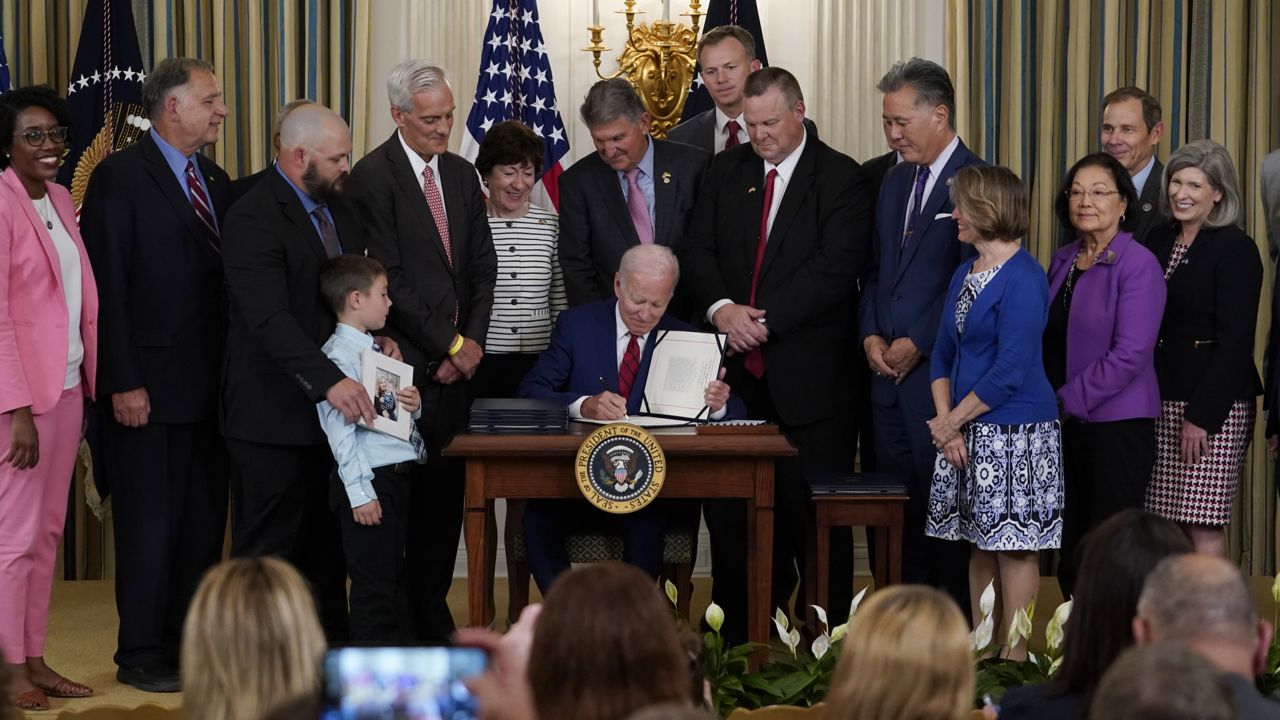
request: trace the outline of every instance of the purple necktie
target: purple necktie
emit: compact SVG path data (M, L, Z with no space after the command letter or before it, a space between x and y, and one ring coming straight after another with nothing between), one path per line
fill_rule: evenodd
M914 228L921 214L924 191L930 172L928 166L918 166L913 193L913 204L908 215L902 242L904 246L910 241Z
M645 245L653 244L654 238L646 199L643 192L638 184L639 167L635 167L624 173L628 184L628 193L627 202L629 214L635 228L640 244Z

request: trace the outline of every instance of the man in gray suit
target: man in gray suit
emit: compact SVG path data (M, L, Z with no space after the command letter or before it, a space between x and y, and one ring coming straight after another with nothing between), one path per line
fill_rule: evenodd
M1127 85L1104 96L1101 130L1101 142L1103 150L1121 162L1130 174L1139 198L1138 206L1131 211L1138 213L1138 222L1133 232L1134 239L1145 246L1148 233L1157 222L1164 165L1154 156L1164 131L1161 108L1157 100L1143 89Z
M622 78L597 82L589 91L579 112L593 139L596 152L575 162L560 178L560 223L559 256L569 302L573 306L613 297L613 279L625 250L640 244L660 244L680 254L685 228L694 206L708 154L698 149L649 137L650 118L631 85ZM686 314L679 287L668 313L682 317Z
M670 130L666 136L670 140L694 146L713 154L749 142L746 124L743 117L744 99L743 90L748 76L763 67L756 55L755 41L750 32L737 25L720 25L705 33L699 42L698 51L701 78L716 106L688 119ZM817 126L806 117L803 121L809 137L818 138Z

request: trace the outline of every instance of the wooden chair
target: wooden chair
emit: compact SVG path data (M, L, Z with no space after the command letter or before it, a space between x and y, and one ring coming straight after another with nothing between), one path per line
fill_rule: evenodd
M514 624L524 607L528 605L530 577L522 529L522 519L525 505L524 501L508 501L504 533L508 578L508 623ZM664 541L662 577L672 581L678 592L677 609L687 618L689 614L692 591L692 568L696 559L697 537L696 528L691 531L672 530L667 532ZM585 563L619 561L623 558L622 540L619 536L596 534L570 535L565 542L571 563Z
M825 714L825 704L819 703L818 705L808 708L777 705L751 710L740 708L730 713L729 720L822 720Z
M831 530L864 526L873 538L875 556L872 560L872 571L876 589L901 582L901 548L905 506L908 498L906 487L889 475L856 473L831 475L810 479L811 498L810 513L812 531L808 539L809 549L806 555L805 605L823 605L828 595L830 549ZM816 628L816 618L810 616L809 623Z

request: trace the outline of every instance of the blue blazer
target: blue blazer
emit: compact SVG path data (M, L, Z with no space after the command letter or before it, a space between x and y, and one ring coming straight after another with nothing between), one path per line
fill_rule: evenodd
M963 166L985 163L961 141L942 171L925 203L912 239L904 247L902 243L907 205L914 185L916 165L904 162L893 166L886 174L877 200L871 268L864 283L859 311L860 338L878 334L890 342L901 337L909 337L924 357L931 356L942 312L944 295L955 268L965 259L974 256L972 248L957 242L957 225L950 215L953 207L947 182ZM872 380L872 399L887 403L894 395L894 382L875 376Z
M972 392L992 409L976 419L982 423L1015 424L1043 422L1057 419L1058 411L1055 394L1045 374L1042 358L1042 339L1048 315L1048 286L1046 274L1037 261L1024 249L1020 249L991 280L974 301L967 316L963 336L958 333L956 323L956 303L966 275L971 269L976 259L965 262L954 273L948 289L931 359L931 381L945 377L951 380L953 405Z
M570 308L560 313L550 339L550 343L520 383L518 393L521 398L559 399L567 406L583 396L593 396L602 392L600 378L613 393L618 391L618 370L616 341L618 334L615 318L616 299L594 302ZM627 400L627 414L638 414L650 366L654 338L651 334L642 354L640 366ZM694 326L665 314L655 328L654 333L665 330L698 331ZM731 394L725 419L745 418L745 404Z

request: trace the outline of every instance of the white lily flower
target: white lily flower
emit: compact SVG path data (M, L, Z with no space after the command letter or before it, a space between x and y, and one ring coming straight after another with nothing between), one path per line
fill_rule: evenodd
M1055 676L1063 662L1063 658L1058 656L1051 664L1048 671L1048 676L1051 677Z
M848 623L840 625L833 629L830 636L830 641L833 643L838 642L844 638L847 633L848 627Z
M673 606L677 606L678 592L676 587L670 580L666 580L664 586L665 593L668 599Z
M774 619L775 625L777 625L784 630L789 628L789 621L787 616L781 608L777 608L775 614Z
M852 619L867 592L867 588L864 587L854 598L851 603L848 619Z
M789 634L786 644L789 647L794 659L800 640L800 636L797 629L792 629Z
M1068 600L1057 607L1046 628L1046 643L1051 654L1055 653L1061 646L1065 633L1064 628L1070 614L1074 601Z
M712 602L708 607L705 613L705 619L707 623L715 632L719 633L725 618L723 610L718 604Z
M1023 640L1029 640L1032 633L1032 622L1026 608L1019 608L1016 612L1008 634L1008 646L1013 647Z
M781 639L786 643L789 637L789 633L786 624L785 615L784 617L779 610L779 612L773 619L775 627Z
M978 626L971 634L971 649L975 652L981 652L991 645L994 628L994 620L990 614L986 614Z
M1274 601L1280 604L1280 574L1277 574L1276 578L1273 582L1271 589L1271 594Z
M817 605L811 605L815 612L825 631L829 627L827 615L825 609Z
M814 639L811 648L813 654L816 659L820 659L830 650L830 640L825 633Z
M995 597L994 582L994 578L986 587L981 596L979 604L980 613L984 617L991 615L994 610Z

